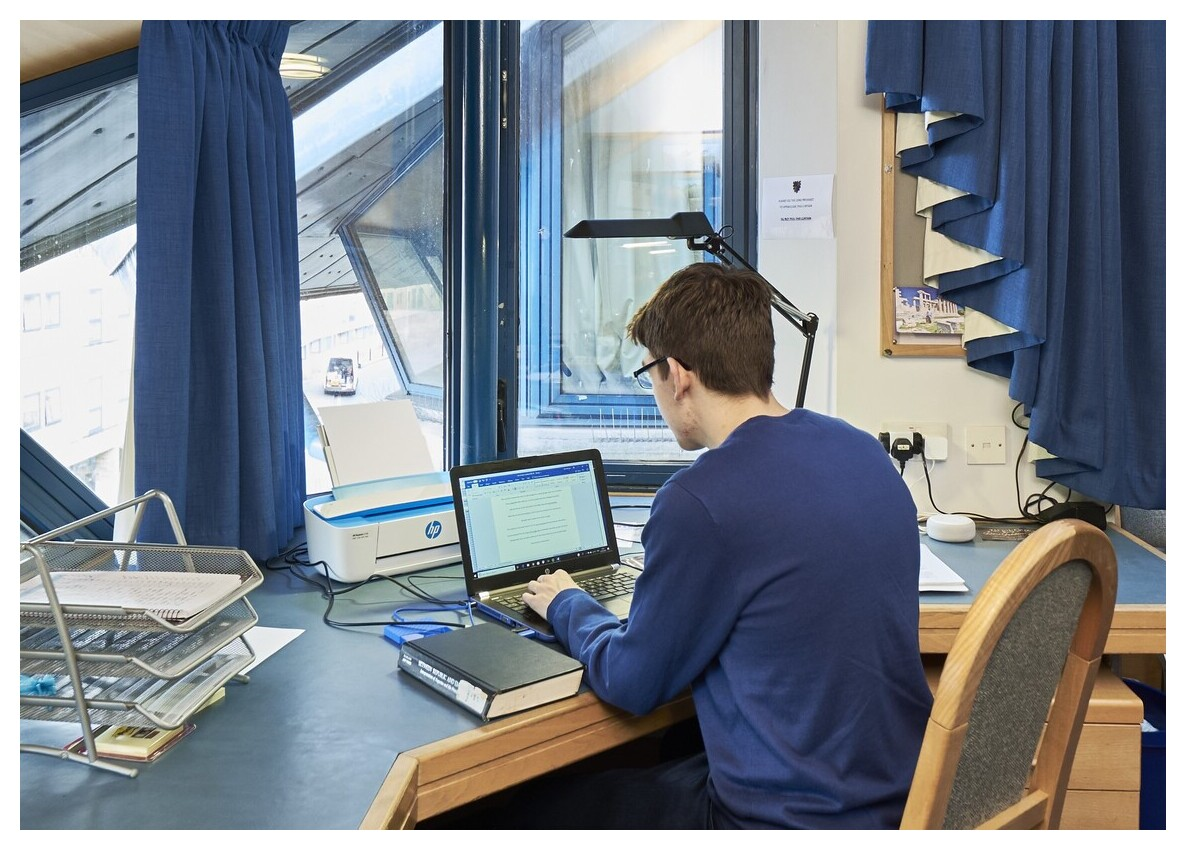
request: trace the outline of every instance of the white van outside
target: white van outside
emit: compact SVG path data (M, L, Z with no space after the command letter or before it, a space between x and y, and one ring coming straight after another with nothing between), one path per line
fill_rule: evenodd
M353 395L356 391L356 380L354 359L346 357L332 357L329 361L324 381L324 393L331 394Z

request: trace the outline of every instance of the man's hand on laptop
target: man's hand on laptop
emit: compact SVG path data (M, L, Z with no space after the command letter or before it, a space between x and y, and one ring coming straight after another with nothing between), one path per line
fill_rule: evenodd
M523 602L542 617L547 618L547 611L548 607L557 594L566 589L578 587L566 571L561 569L553 573L546 573L528 583L527 590L522 596Z

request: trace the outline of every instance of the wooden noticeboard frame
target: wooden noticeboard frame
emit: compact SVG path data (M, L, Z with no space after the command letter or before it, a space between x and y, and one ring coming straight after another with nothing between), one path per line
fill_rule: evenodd
M882 122L881 239L881 349L883 356L933 356L962 357L965 353L962 343L928 341L926 334L897 334L897 305L894 290L905 278L922 279L922 250L926 221L914 212L915 178L900 172L895 151L896 113L883 110Z

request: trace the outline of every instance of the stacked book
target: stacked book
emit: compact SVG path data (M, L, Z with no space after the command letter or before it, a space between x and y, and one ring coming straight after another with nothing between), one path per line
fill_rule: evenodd
M579 690L584 669L581 663L549 645L517 634L505 626L492 623L483 624L404 641L398 663L401 670L484 720L488 720L571 696Z

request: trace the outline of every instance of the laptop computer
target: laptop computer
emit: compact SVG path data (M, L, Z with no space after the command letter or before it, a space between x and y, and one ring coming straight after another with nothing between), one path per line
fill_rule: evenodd
M598 450L590 449L456 466L450 472L467 595L479 611L516 629L532 629L544 640L555 639L549 623L521 602L527 583L547 571L563 570L624 622L628 615L635 577L641 571L620 563L602 460Z

